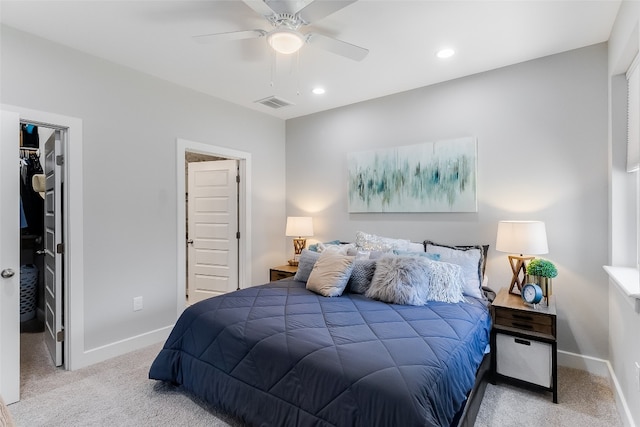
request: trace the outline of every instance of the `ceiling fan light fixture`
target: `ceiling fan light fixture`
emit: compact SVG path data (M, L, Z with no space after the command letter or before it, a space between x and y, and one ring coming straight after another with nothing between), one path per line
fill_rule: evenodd
M291 54L297 52L302 47L305 42L303 35L297 31L285 28L281 28L270 32L267 36L267 40L269 44L276 52L284 54Z

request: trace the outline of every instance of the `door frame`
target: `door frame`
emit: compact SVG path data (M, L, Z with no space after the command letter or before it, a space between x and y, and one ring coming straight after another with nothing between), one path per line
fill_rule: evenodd
M84 298L83 225L83 121L78 118L40 111L12 105L0 104L1 110L19 113L19 121L24 121L52 128L65 128L67 132L67 142L64 153L65 157L63 166L65 181L64 220L64 228L63 237L65 244L64 268L65 274L63 286L64 290L64 321L65 339L63 344L64 352L64 368L68 370L74 370L89 364L84 352Z
M251 153L179 138L176 142L177 196L177 233L176 237L177 259L177 318L182 313L186 305L186 199L185 191L186 185L185 179L186 171L185 164L187 151L196 153L225 158L233 160L238 160L241 179L239 189L239 222L238 226L240 233L238 266L239 264L238 284L241 289L247 287L251 282L251 271L249 267L251 263Z

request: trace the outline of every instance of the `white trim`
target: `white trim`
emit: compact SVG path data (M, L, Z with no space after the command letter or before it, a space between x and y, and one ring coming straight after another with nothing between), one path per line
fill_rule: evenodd
M52 113L33 110L22 107L2 104L1 109L16 112L20 115L20 120L37 122L50 125L55 127L68 129L64 168L67 197L65 201L65 241L66 245L65 270L65 299L64 303L65 329L66 338L64 343L65 369L74 370L87 365L84 350L84 314L83 211L83 125L82 119Z
M606 360L565 351L558 350L558 365L586 371L592 374L599 376L608 377L611 370L607 366L609 362Z
M88 350L83 354L86 362L86 366L104 361L151 345L161 343L166 341L174 325L171 325L131 337Z
M609 282L613 284L624 297L624 298L634 310L636 313L640 313L640 278L638 268L624 267L602 266L609 276Z
M177 259L177 316L179 317L185 307L186 279L186 256L185 239L186 233L185 164L185 151L239 160L241 175L239 209L240 224L239 224L241 236L239 244L239 288L246 288L251 282L251 169L251 153L178 138L176 142L177 198L177 233L176 237Z
M631 412L628 406L619 382L609 361L597 358L564 351L558 350L558 365L581 370L585 370L591 374L607 378L613 390L617 409L625 426L628 427L635 427Z

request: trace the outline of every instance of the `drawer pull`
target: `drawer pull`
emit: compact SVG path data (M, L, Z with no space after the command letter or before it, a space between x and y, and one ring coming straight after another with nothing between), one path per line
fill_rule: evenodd
M514 313L512 316L513 318L521 320L525 320L529 321L533 320L533 317L525 315L519 315Z
M512 322L512 326L517 328L530 330L534 329L532 325L520 323Z
M516 338L514 340L515 343L530 346L531 344L531 342L529 341Z

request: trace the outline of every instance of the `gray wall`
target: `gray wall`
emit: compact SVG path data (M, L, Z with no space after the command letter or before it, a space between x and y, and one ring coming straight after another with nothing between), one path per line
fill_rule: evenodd
M176 193L176 137L252 153L253 261L251 265L253 284L266 282L269 267L281 263L285 256L283 235L285 217L284 170L285 125L283 121L198 93L3 26L1 36L2 65L1 72L1 103L83 119L84 245L84 307L74 308L84 310L85 350L101 347L174 324L177 310ZM144 296L144 310L136 313L132 312L132 297Z
M511 274L506 255L494 251L497 222L504 219L530 219L546 221L550 253L545 256L556 264L560 274L554 281L554 291L558 301L558 349L608 360L607 329L607 278L602 269L607 257L607 45L600 44L370 101L287 121L286 133L287 215L309 214L314 217L315 239L353 241L357 230L419 241L426 239L455 244L491 244L487 270L491 286L497 289L508 286ZM346 177L346 156L349 152L455 138L462 136L476 136L478 141L478 212L470 214L349 214L347 210Z

